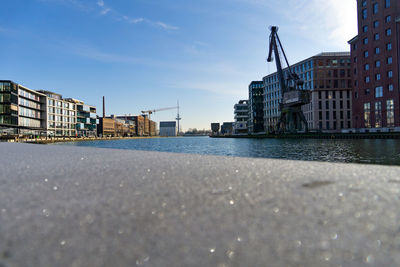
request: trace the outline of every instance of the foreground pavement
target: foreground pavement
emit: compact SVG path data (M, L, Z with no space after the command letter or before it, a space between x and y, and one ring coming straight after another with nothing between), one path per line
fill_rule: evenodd
M0 267L29 266L325 266L400 266L400 168L370 165L336 164L309 162L237 158L165 153L59 146L0 143Z

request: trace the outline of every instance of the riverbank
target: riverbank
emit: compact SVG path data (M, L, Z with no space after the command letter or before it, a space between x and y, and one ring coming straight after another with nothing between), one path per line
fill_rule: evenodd
M263 139L267 138L280 139L400 139L400 132L381 132L379 133L307 133L285 134L274 134L252 135L211 135L210 138L240 138Z
M162 138L159 136L137 136L133 137L80 137L55 137L49 138L45 137L39 138L16 138L4 139L0 139L0 141L5 142L16 143L20 143L43 144L60 143L71 142L80 142L95 141L118 140L126 140L141 139L158 138Z

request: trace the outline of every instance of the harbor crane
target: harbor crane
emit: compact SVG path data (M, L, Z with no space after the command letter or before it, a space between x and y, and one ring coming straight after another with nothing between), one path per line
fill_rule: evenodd
M305 117L302 111L301 107L306 104L310 103L310 91L303 89L304 82L292 69L289 63L278 35L278 26L270 26L271 33L269 39L269 52L267 62L273 62L273 52L274 54L282 99L279 106L280 112L280 117L276 128L279 133L295 133L301 131L308 132L308 125ZM282 63L280 54L283 54L284 59L287 66L287 70L282 70Z

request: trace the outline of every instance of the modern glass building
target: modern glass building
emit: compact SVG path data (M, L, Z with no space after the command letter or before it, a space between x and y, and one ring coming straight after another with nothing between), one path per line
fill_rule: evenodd
M263 81L252 81L249 86L249 102L248 129L248 133L253 134L261 133L265 133L264 120L264 85Z
M352 90L351 77L351 65L349 52L332 52L330 53L321 53L293 65L292 69L305 82L302 89L312 91L310 104L304 105L302 109L308 124L308 128L312 131L339 132L352 128L352 107L351 94ZM265 126L267 132L275 132L280 115L279 107L282 100L282 96L277 73L273 73L263 78L265 95L264 110ZM284 75L287 75L288 69L284 69Z
M0 80L0 134L10 134L14 135L18 134L29 135L43 135L44 133L46 123L46 119L44 115L44 109L43 104L46 100L46 95L45 95L13 82L9 80Z

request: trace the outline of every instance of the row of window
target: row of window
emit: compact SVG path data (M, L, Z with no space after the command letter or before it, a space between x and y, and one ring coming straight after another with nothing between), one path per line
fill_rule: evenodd
M342 111L339 112L339 116L337 116L338 113L334 111L333 112L327 111L325 113L325 118L323 118L323 113L321 110L319 113L319 120L337 120L338 118L339 117L341 121L342 120L344 119L344 112ZM351 111L347 111L347 115L346 119L349 120L351 120Z
M385 32L386 36L391 36L392 34L392 32L391 28L387 28ZM376 41L380 40L380 35L379 33L375 33L374 36L374 40ZM366 45L367 45L369 41L368 37L365 37L363 40L363 44Z
M326 109L330 109L330 101L325 101L325 107ZM336 101L332 101L332 107L333 109L337 109L337 104L336 104L337 102ZM339 101L339 107L340 109L344 109L343 101L341 101L343 100ZM351 104L350 100L347 100L347 109L351 109ZM319 101L319 110L322 110L323 109L322 105L322 101Z
M41 112L39 111L34 110L26 108L20 106L19 109L19 115L22 116L34 118L39 119L41 118Z
M75 111L72 111L59 108L49 107L48 110L49 113L65 115L66 116L75 116Z
M63 122L70 123L74 123L76 122L75 118L65 117L60 116L56 115L53 115L49 114L48 116L48 120L50 121Z
M379 3L375 2L372 6L373 14L377 14L379 11ZM367 19L368 15L368 10L369 9L365 8L363 9L362 10L362 19ZM384 4L385 8L389 8L390 6L390 0L385 0ZM363 0L362 3L362 7L366 7L367 5L367 0Z
M394 125L394 103L393 99L391 99L386 101L386 126L389 127L393 127ZM375 102L375 108L374 112L375 116L375 122L374 127L379 128L383 126L382 123L382 102ZM364 106L364 127L366 128L370 128L372 127L371 120L371 103L365 103Z
M392 49L392 43L387 43L385 47L386 47L386 51L391 51ZM376 47L374 50L375 54L379 55L381 51L380 47ZM367 50L368 51L364 51L363 56L364 54L364 58L368 58L369 56L369 51ZM354 61L355 62L357 62L357 58L355 56Z
M318 99L322 99L322 96L323 92L324 92L326 100L327 99L335 99L338 94L339 96L339 98L343 98L343 92L345 91L322 91L318 91ZM349 98L350 98L350 91L348 90L344 92L346 92L346 97Z
M67 109L70 109L75 110L75 104L64 102L64 103L61 101L56 101L53 99L48 99L48 105L50 106L63 107Z
M38 95L36 95L21 89L19 89L18 92L19 95L29 99L34 100L39 102L40 100L40 96Z
M41 121L36 119L27 118L21 117L19 117L18 120L18 125L21 126L27 127L40 128L41 126Z
M393 63L393 59L390 55L390 57L387 57L386 61L387 65L391 65ZM381 62L382 61L379 60L375 61L375 66L376 68L380 68L381 66ZM371 68L370 67L369 63L368 63L364 65L364 70L367 71ZM355 70L355 75L356 73L356 68Z
M376 81L380 81L381 79L381 74L379 73L377 74L375 74L375 79ZM388 71L387 73L387 77L389 78L393 78L393 71ZM366 76L364 79L365 83L369 83L370 81L370 76Z
M41 105L38 103L28 100L21 98L19 98L18 101L19 105L21 105L27 107L38 109L41 109Z

